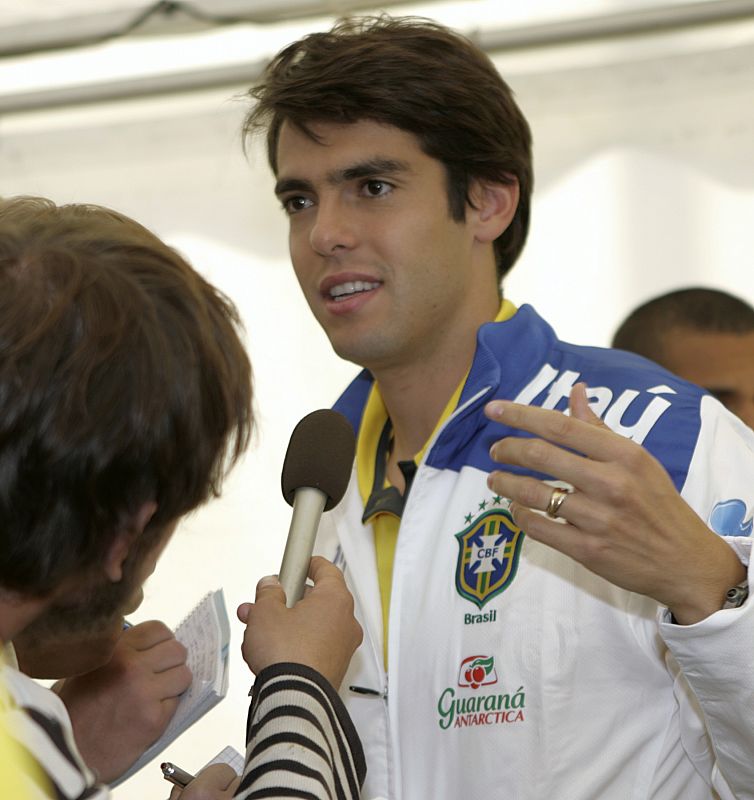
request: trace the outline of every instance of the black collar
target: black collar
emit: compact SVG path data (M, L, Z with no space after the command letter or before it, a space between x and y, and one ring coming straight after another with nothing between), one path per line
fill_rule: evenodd
M362 523L367 524L377 513L390 513L400 519L418 466L413 459L398 462L398 466L402 473L405 481L405 490L402 495L395 486L384 486L387 462L392 448L392 423L388 417L380 436L376 450L373 485L362 515Z

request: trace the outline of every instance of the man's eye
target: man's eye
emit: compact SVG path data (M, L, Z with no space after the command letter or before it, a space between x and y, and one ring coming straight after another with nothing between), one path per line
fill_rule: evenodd
M293 214L306 209L312 205L312 201L306 197L300 196L293 196L282 200L282 205L287 214Z
M363 186L363 191L367 196L376 197L389 193L392 188L392 184L382 180L373 179L365 182Z

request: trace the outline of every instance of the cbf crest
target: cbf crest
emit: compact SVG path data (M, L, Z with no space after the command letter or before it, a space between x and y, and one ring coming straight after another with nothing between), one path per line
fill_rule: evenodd
M481 514L471 521L471 515L466 516L468 527L455 535L459 545L459 552L456 571L456 587L459 594L475 604L481 609L488 601L502 592L509 586L516 574L521 546L525 534L515 524L508 510L494 508Z

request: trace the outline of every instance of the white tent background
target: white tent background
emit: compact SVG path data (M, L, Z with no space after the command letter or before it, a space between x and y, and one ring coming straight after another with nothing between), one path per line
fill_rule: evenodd
M334 15L365 3L204 2L214 13L258 14L258 21L215 28L190 24L175 14L141 34L95 45L26 53L18 51L76 40L80 33L122 28L144 1L69 0L56 3L0 0L0 195L43 194L59 202L84 201L106 204L136 217L186 254L194 265L235 299L245 321L256 380L257 434L251 451L227 482L223 497L190 517L180 527L147 588L145 600L134 621L157 617L174 626L209 588L224 587L231 615L239 602L252 598L257 578L278 570L290 514L279 492L279 474L290 431L304 413L330 404L357 368L334 357L301 298L286 253L286 221L273 196L264 152L255 144L244 158L238 129L247 103L239 98L265 58L301 33L328 26ZM530 302L554 323L563 338L582 343L607 344L618 321L641 300L674 287L701 284L727 289L754 303L754 2L657 3L646 0L531 0L527 4L468 0L392 8L395 13L421 13L475 35L490 51L532 124L535 143L536 185L532 229L526 251L505 285L506 295L516 303ZM195 771L228 742L242 750L250 677L239 653L241 625L234 623L230 696L170 748L164 757ZM150 766L114 792L116 800L167 796L156 766Z

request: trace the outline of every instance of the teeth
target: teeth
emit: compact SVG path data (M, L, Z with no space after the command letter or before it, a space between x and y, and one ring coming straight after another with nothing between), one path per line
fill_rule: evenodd
M336 300L344 299L354 294L375 289L379 286L379 282L357 281L350 281L338 285L330 289L330 296Z

